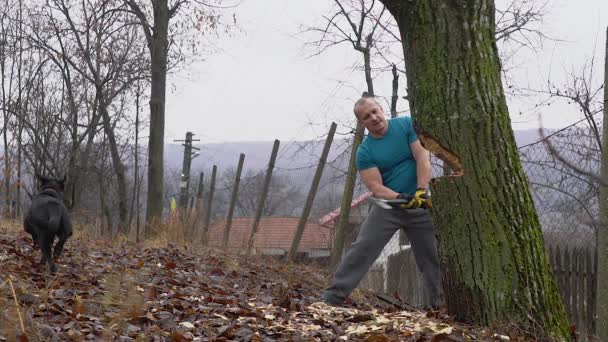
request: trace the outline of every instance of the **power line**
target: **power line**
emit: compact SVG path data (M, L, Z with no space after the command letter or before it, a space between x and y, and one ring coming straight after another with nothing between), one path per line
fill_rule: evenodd
M538 141L531 143L518 147L518 150L527 147L537 144L543 141L544 140L556 135L566 130L575 126L584 121L588 121L588 118L585 118L558 130L546 136L545 139L539 139ZM591 115L592 117L603 112L599 112Z

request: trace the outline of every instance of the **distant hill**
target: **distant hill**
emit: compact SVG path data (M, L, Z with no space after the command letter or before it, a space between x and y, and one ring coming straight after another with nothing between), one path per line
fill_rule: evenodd
M574 189L582 189L585 183L577 177L566 177L562 170L550 167L552 158L548 155L544 148L528 147L523 166L531 183L536 185L532 188L536 206L540 213L543 226L552 229L566 220L556 220L556 212L563 212L563 203L569 203L569 209L565 216L572 216L582 211L578 204L568 202L572 201L565 192L541 185L559 181L557 187L573 190L568 193L579 193ZM283 204L288 207L287 213L300 213L323 147L324 141L317 141L311 144L303 142L282 142L273 178L282 177L290 187L297 188L300 193L298 198ZM261 171L266 169L272 146L274 141L258 141L256 142L229 142L197 145L200 149L200 155L193 161L192 174L195 178L200 171L205 172L207 182L212 165L217 165L220 176L229 169L235 169L241 152L245 154L245 170ZM348 141L342 138L335 139L328 160L333 162L325 168L313 210L317 216L323 215L339 206L342 192L342 178L348 162ZM183 146L176 144L167 144L165 150L165 169L174 173L182 168ZM517 146L521 147L541 140L537 129L514 131ZM221 182L223 189L217 193L217 215L222 216L226 210L231 187ZM573 160L581 156L571 148L560 150L566 158ZM169 176L167 184L174 182L172 191L176 192L179 178ZM361 194L367 190L361 185L355 189L355 195ZM434 170L434 175L440 175L442 171L438 165ZM580 166L594 168L592 163ZM337 154L347 151L339 159ZM543 167L534 161L543 161ZM548 129L547 134L552 132Z
M204 144L195 146L201 149L198 157L193 160L192 171L211 169L212 165L217 165L220 170L237 166L240 152L246 155L244 169L262 170L266 169L274 141L255 141L253 142L233 142ZM311 145L304 142L281 142L279 157L277 161L277 168L295 168L318 164L324 141L317 141ZM165 165L173 169L181 169L183 157L183 146L179 144L165 144ZM515 136L518 147L540 140L537 129L515 131ZM335 139L328 160L334 160L338 153L345 151L345 139ZM347 158L340 158L347 162Z

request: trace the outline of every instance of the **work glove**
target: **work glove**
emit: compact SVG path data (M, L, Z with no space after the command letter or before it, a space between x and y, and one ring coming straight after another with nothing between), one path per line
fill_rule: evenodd
M425 209L429 209L432 208L432 203L431 196L427 189L423 188L418 188L416 192L415 193L414 198L415 206L421 208Z
M400 208L404 209L408 209L417 208L416 205L415 197L406 193L402 193L398 195L396 199L405 200L406 202L402 204L400 204Z

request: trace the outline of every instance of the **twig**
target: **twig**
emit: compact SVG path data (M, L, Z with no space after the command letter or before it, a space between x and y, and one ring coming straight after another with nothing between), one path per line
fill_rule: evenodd
M19 318L21 329L23 334L24 333L25 335L25 329L23 319L21 313L20 305L19 305L16 294L13 284L12 279L12 275L9 275L9 277L8 281L10 285L12 292L14 298L15 304L17 307L18 318Z
M550 140L545 137L541 118L539 115L539 133L545 146L548 150L552 156L569 168L573 170L578 173L588 177L604 186L608 186L608 182L601 177L596 174L582 169L578 167L560 155L559 153L551 143Z
M8 279L1 284L0 285L0 289L6 285L7 282L8 284Z

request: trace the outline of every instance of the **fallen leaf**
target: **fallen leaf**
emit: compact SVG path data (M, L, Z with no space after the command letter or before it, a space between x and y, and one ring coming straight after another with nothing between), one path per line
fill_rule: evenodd
M388 337L384 336L386 335L374 334L370 334L366 339L367 342L384 342L389 341Z
M73 301L72 310L72 312L74 315L83 314L87 311L85 309L83 306L82 297L78 296L76 296Z
M210 271L210 274L218 276L224 276L225 274L225 272L220 268L215 268Z
M171 334L172 340L174 342L192 341L194 338L194 336L189 332L182 332L176 331Z
M70 340L75 342L78 341L83 341L84 339L84 335L80 332L79 331L74 329L71 329L66 333Z
M194 324L193 324L189 322L183 322L179 323L179 326L183 327L187 329L193 329L195 328Z

